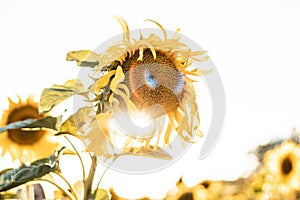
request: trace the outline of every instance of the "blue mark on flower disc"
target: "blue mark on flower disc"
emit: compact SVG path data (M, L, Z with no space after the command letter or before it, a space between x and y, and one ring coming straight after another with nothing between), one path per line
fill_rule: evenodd
M150 72L147 68L147 70L145 70L145 76L144 74L146 83L150 88L155 89L156 89L156 88L158 84L156 80L155 81L153 74L152 76Z

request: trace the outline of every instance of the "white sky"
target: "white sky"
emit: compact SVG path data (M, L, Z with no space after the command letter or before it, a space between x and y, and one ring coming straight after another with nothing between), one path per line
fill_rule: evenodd
M194 1L190 0L180 1L140 1L136 0L102 1L25 1L8 1L0 0L0 56L1 62L0 73L0 110L6 107L6 98L20 94L25 97L28 93L40 94L43 88L48 87L55 83L61 84L67 80L77 76L77 69L74 63L65 62L66 53L71 50L88 49L94 49L105 40L121 32L120 26L112 16L117 15L122 16L128 23L131 29L156 26L142 20L149 18L158 21L166 28L172 30L180 27L183 34L194 40L201 46L208 51L223 80L227 102L226 120L221 139L212 153L205 160L196 160L201 145L197 145L182 159L167 169L156 173L145 175L128 175L110 171L106 175L103 181L103 187L113 184L118 192L126 196L138 197L144 194L157 198L161 198L169 188L174 185L181 174L189 185L206 178L219 179L232 179L248 173L249 166L253 168L253 161L247 157L247 152L253 149L258 145L277 137L289 137L292 128L300 129L300 99L299 90L300 82L299 73L300 61L299 57L300 37L300 2L296 0L269 0L261 1L257 0L247 1L230 0Z

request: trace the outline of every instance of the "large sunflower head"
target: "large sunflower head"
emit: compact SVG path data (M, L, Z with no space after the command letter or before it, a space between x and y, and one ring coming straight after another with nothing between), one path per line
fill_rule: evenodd
M280 194L286 195L291 194L295 191L299 191L300 189L300 146L292 141L286 141L282 143L282 144L267 152L264 157L264 165L266 169L267 173L266 178L266 184L264 188L266 190L272 190L276 191Z
M58 145L52 136L50 132L41 129L37 130L25 130L20 128L18 129L10 129L0 134L0 141L1 157L8 153L12 158L14 160L20 160L21 162L34 161L34 160L50 156L55 150ZM4 110L1 121L0 125L3 126L19 121L22 121L28 119L39 119L45 117L44 115L40 115L38 111L38 104L34 101L32 95L25 100L25 101L18 97L20 101L16 102L12 101L9 97L8 101L9 105L8 110Z
M162 30L163 38L153 33L148 36L144 36L141 30L139 39L131 38L131 33L126 22L121 17L116 17L123 29L123 39L110 46L103 52L99 55L89 51L69 52L67 56L67 60L76 60L78 65L83 65L87 63L94 63L97 77L89 90L97 96L93 99L97 107L96 117L103 135L111 139L112 135L119 135L127 136L123 143L123 147L127 147L132 145L141 146L149 146L168 145L177 134L185 141L192 141L195 135L203 135L199 129L200 120L194 87L198 77L205 73L193 64L194 61L201 62L207 60L206 52L202 50L194 51L186 44L180 40L179 28L173 36L169 37L166 30L158 23L152 20L145 20L155 23ZM95 136L88 134L85 136L90 139L89 151L98 152L93 147L92 140ZM81 63L80 59L85 61Z

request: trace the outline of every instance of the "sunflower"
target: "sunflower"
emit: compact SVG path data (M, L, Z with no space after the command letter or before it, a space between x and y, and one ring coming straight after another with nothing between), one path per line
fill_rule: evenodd
M172 37L168 37L165 29L158 23L152 20L145 20L155 23L161 30L163 34L163 38L153 33L146 37L140 31L140 37L138 40L131 37L127 23L120 17L116 17L123 29L123 39L119 42L110 46L96 59L94 58L98 56L91 52L84 57L85 62L78 62L78 52L69 52L67 56L67 60L76 60L79 65L86 63L96 63L95 72L99 78L95 78L89 90L97 96L93 100L97 106L96 118L98 122L100 130L106 138L113 143L112 138L118 137L123 148L130 147L139 147L165 145L169 145L174 138L178 135L186 142L194 141L195 135L202 136L202 133L199 128L200 124L200 120L196 98L196 93L194 87L197 79L206 72L201 70L193 65L194 62L201 62L207 60L206 51L192 51L188 45L180 41L179 28ZM98 141L93 140L95 132L84 136L90 140L87 150L100 154L98 145L92 145Z
M128 200L125 198L121 197L117 195L113 188L111 188L110 187L109 192L111 196L110 200ZM147 197L142 197L144 198L139 198L135 200L151 200Z
M197 189L196 191L198 199L202 199L211 200L218 199L223 189L223 183L220 181L212 181L206 180L202 182L195 186Z
M169 192L165 198L163 199L168 200L200 200L200 197L197 196L197 190L198 190L202 187L197 186L197 185L193 187L189 187L184 184L181 178L180 179L176 184L176 187L177 191L175 192Z
M31 162L38 159L50 156L55 150L58 145L54 139L51 133L45 130L30 130L14 129L10 129L0 134L0 142L1 156L9 154L13 160L18 160L22 162ZM9 105L8 110L4 110L0 124L2 126L4 126L14 122L20 121L28 119L36 119L43 118L45 115L39 115L38 110L38 104L34 101L32 96L30 96L24 101L18 96L19 100L17 103L8 98Z
M298 191L300 190L300 148L297 144L292 141L286 141L272 150L268 151L264 156L264 165L267 172L266 179L266 183L263 188L263 190L275 191L282 195L286 195L293 194L295 190Z
M242 193L238 193L238 194L227 195L222 197L221 200L248 200L248 198L246 194Z
M259 167L257 170L248 177L247 178L244 184L244 188L246 192L248 197L254 199L261 199L260 197L262 194L263 190L263 186L265 182L266 172L266 171L263 167Z

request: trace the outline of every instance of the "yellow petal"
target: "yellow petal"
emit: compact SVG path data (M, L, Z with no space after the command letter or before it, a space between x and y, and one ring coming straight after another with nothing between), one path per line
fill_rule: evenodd
M115 76L111 82L110 87L112 91L116 91L115 90L118 84L119 83L123 81L124 81L124 79L125 77L121 66L118 66L116 72Z
M101 113L97 115L96 116L96 117L98 124L100 127L100 128L103 127L107 127L108 120L111 118L111 114L109 113Z
M114 16L118 21L121 25L123 29L123 40L129 42L130 40L130 34L129 30L128 25L125 20L121 17L117 16Z
M164 28L161 24L155 21L150 19L146 19L145 21L149 21L154 23L163 31L164 39L165 41L167 37L167 35L166 30Z
M111 70L113 71L110 71L106 74L97 80L96 85L96 92L97 92L101 91L99 90L107 86L109 82L111 77L114 75L115 75L116 71L115 70Z

